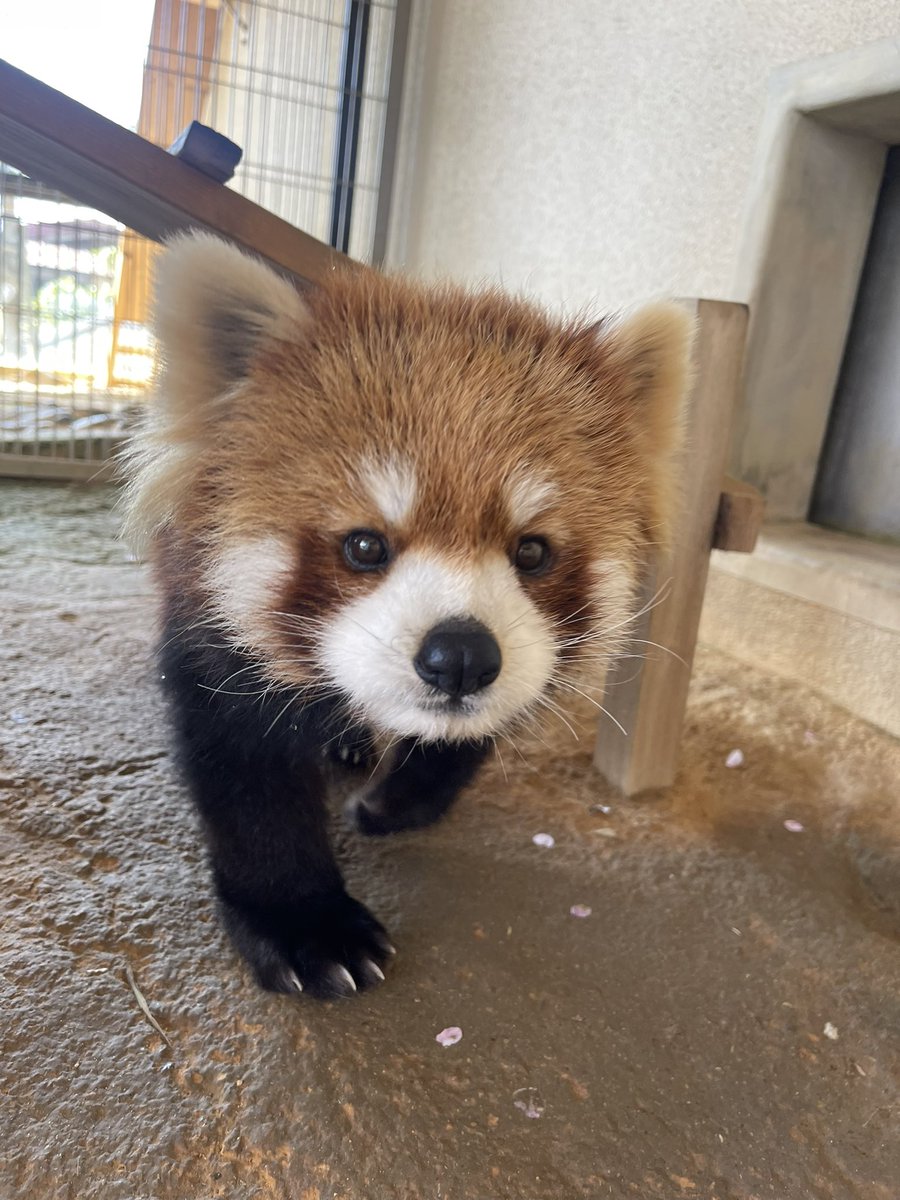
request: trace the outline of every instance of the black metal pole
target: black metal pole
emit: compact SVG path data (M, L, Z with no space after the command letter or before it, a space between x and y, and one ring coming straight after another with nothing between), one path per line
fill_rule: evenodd
M330 245L346 253L349 249L349 244L362 103L369 24L370 6L369 0L348 0L344 44L340 117L335 157L334 186Z

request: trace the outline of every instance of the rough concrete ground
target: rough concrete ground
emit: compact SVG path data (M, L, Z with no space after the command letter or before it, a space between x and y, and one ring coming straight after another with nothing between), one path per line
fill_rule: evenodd
M900 1195L898 1044L900 981L900 747L807 692L707 652L697 662L680 779L668 796L621 802L590 770L590 737L575 745L565 729L492 767L441 827L376 843L340 835L352 887L388 924L400 951L382 989L333 1005L268 996L255 991L215 925L194 823L167 755L166 725L150 662L154 612L147 577L118 544L107 493L8 484L0 489L4 683L2 729L2 1061L0 1069L0 1196L92 1200L235 1197L301 1200L484 1200L488 1198L671 1197L890 1200ZM458 1024L463 1040L444 1049L434 1035ZM734 747L744 751L742 767L724 766ZM552 833L555 847L536 847L534 833ZM590 917L570 916L571 905L590 905Z

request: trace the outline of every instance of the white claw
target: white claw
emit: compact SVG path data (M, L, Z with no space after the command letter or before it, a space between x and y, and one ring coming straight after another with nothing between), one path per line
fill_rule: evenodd
M366 967L376 976L379 981L385 981L385 975L379 966L371 960L366 960Z
M355 980L349 971L345 966L338 964L336 967L336 974L339 980L346 982L352 992L358 991Z
M303 984L295 972L292 970L288 972L288 980L299 993L303 993Z

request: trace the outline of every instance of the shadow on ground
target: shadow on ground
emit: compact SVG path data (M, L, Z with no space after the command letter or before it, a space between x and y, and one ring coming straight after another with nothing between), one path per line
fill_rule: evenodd
M233 1197L302 1200L574 1200L581 1197L843 1198L889 1200L900 1193L898 1046L900 979L900 747L807 692L708 652L698 657L680 780L668 796L623 803L590 770L590 736L577 745L565 729L493 766L440 828L375 844L340 834L351 885L389 926L400 953L381 990L328 1006L256 992L215 926L193 821L169 761L164 715L152 678L153 609L147 577L117 542L107 494L11 484L1 489L0 572L4 618L0 840L5 868L0 939L2 1016L0 1196L113 1200ZM445 1049L434 1038L446 1026L460 1026L463 1040ZM744 751L742 767L724 765L733 748ZM553 834L552 849L533 844L536 832Z

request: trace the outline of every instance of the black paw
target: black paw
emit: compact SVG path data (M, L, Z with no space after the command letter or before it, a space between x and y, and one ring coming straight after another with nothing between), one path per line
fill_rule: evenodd
M345 997L384 981L383 966L395 952L384 929L362 904L340 890L323 896L311 897L286 909L259 909L222 901L225 924L236 947L251 967L260 986L267 990L289 994L306 993L319 998Z
M368 767L372 761L373 749L372 737L366 729L347 731L338 739L329 743L326 756L340 766L356 770L360 770Z
M394 797L386 798L383 793L376 790L371 792L357 792L352 795L345 806L345 816L352 827L367 836L384 836L399 832L424 828L438 821L451 805L454 796L446 797L435 796L424 799L401 800Z

